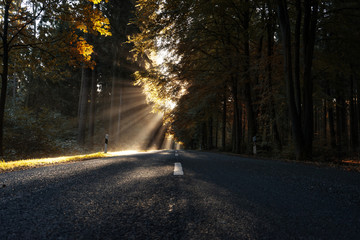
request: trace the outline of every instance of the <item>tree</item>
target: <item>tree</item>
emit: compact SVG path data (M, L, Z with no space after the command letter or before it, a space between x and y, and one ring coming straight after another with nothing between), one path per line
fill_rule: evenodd
M4 2L2 10L3 17L1 38L2 36L2 47L3 51L2 58L3 65L2 74L2 93L0 99L0 154L3 155L3 126L9 67L10 60L12 55L9 53L14 53L22 49L26 49L30 52L34 52L37 48L43 53L48 54L55 59L57 54L52 53L57 51L53 47L66 47L64 48L58 48L58 52L65 52L69 53L70 59L70 64L77 64L77 61L81 61L86 64L94 64L91 60L92 47L87 43L83 37L79 37L76 31L80 30L86 32L96 31L102 34L109 35L108 21L102 16L100 11L90 8L83 2L78 2L66 3L63 1L61 5L56 1L49 0L35 1L27 1L25 6L25 1L16 1L8 0ZM59 31L54 34L44 31L41 27L45 26L45 22L59 26L58 21L64 22L69 31ZM48 49L44 48L51 43L53 48ZM38 27L35 22L40 20L41 24ZM90 1L94 3L99 3L100 1L94 0ZM26 6L33 6L32 10Z
M293 74L293 67L292 60L293 56L292 51L291 27L287 1L281 0L277 1L278 9L278 16L280 24L282 36L282 41L284 52L284 65L285 79L287 87L287 98L291 121L297 159L312 159L313 127L313 96L312 62L315 42L315 36L317 19L318 5L318 1L304 1L304 23L303 27L304 55L303 53L304 61L303 98L304 123L302 124L300 104L296 104L299 100L299 93L298 78L294 85ZM295 47L297 63L296 66L297 71L299 71L298 62L300 44L296 42ZM299 39L299 29L298 31L301 16L297 17L296 39ZM298 15L301 14L301 8L300 1L297 1L296 7L297 9ZM298 76L300 72L296 72L296 76Z
M2 79L2 84L0 100L0 154L2 157L3 153L3 125L4 119L5 105L7 89L8 78L9 64L9 54L11 41L12 40L8 41L9 29L9 14L10 8L12 1L8 0L6 0L4 6L3 19L3 31L1 36L2 38L3 51L2 58L3 62L2 75L1 73Z
M149 62L147 57L165 50L171 55L161 66L151 66L136 75L137 80L152 97L154 102L163 103L170 99L178 102L178 106L168 114L175 134L185 143L198 146L207 138L208 145L212 146L214 119L222 119L223 130L222 141L224 146L226 135L226 121L230 122L230 127L232 134L232 151L239 152L250 151L249 141L253 135L260 135L258 147L272 151L272 141L278 150L295 148L295 159L310 160L321 151L319 142L330 139L333 146L336 134L338 148L350 142L354 150L359 141L359 102L356 90L359 86L357 68L354 64L353 54L358 53L357 46L358 35L350 32L357 32L358 10L358 3L333 0L325 1L253 1L249 0L183 1L176 0L162 1L153 1L138 1L134 23L139 27L140 32L132 37L136 54ZM337 60L341 57L342 63Z

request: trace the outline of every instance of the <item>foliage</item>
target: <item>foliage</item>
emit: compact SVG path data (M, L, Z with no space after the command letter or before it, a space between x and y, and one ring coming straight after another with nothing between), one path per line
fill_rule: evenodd
M129 106L146 111L140 99L126 99L124 94L133 76L135 85L141 86L153 110L164 114L164 122L176 139L190 148L210 148L229 149L237 153L251 153L253 144L252 137L256 135L259 153L280 156L313 159L334 159L357 153L360 149L360 81L359 65L357 58L359 51L360 6L358 1L329 0L325 1L213 0L168 0L108 1L93 0L69 1L37 0L9 0L0 5L1 38L0 52L2 67L2 97L7 97L5 128L6 148L9 155L45 153L54 153L60 149L70 148L77 149L75 141L76 131L75 117L82 119L82 135L89 129L88 145L95 146L94 139L98 135L102 139L105 132L113 132L118 146L123 143L121 131L129 126L122 121L136 111ZM8 9L8 36L4 37ZM137 112L139 119L145 117Z
M352 144L352 149L359 149L359 73L356 58L359 52L359 3L355 1L301 1L257 1L243 0L187 1L171 0L167 1L147 0L137 0L136 17L132 22L139 28L140 32L131 36L130 41L134 43L135 58L142 59L146 70L135 74L136 82L142 86L150 102L155 103L155 108L160 109L170 99L178 104L175 109L168 109L168 119L171 123L172 133L189 148L218 144L221 130L223 150L230 137L233 151L242 152L252 148L252 134L256 134L261 152L295 156L299 159L318 159L318 146L312 154L313 142L327 149L330 142L339 149L335 155L344 156L345 149L341 146ZM155 57L165 51L168 56L157 66ZM289 27L289 41L286 43L281 26ZM282 10L287 13L288 23L282 26ZM290 134L290 129L296 125L294 133ZM291 72L289 79L285 74ZM287 65L288 60L294 62ZM295 142L290 141L293 136Z
M46 156L50 156L58 154L61 154L66 151L73 151L73 143L68 146L64 145L64 143L72 141L74 133L72 129L71 122L64 117L59 113L53 112L48 109L38 109L37 111L25 108L14 108L10 109L8 108L6 115L5 127L7 131L5 137L5 146L7 159L23 157L35 157L39 155Z
M91 45L80 35L83 33L100 34L106 36L111 36L109 21L102 13L99 9L93 7L87 0L79 1L64 1L60 4L56 1L46 0L34 1L10 1L10 14L9 18L10 26L9 30L11 50L14 51L25 49L33 49L50 54L54 59L60 52L68 53L67 59L80 59L85 63L89 64L93 51ZM90 1L98 5L102 1ZM3 17L4 8L0 8ZM74 64L75 62L69 62Z
M6 104L5 135L4 144L8 158L23 156L28 154L33 155L39 154L48 155L57 154L66 148L75 150L74 133L74 125L72 119L76 114L78 95L80 85L77 79L79 66L86 66L92 68L96 65L94 57L94 46L90 34L99 37L111 36L109 19L104 16L102 9L107 1L90 1L86 0L78 1L28 0L19 1L11 0L0 6L0 12L2 16L0 34L2 38L0 59L3 64L2 75L2 102L4 110L6 97L10 97L11 104ZM9 29L5 38L5 29ZM10 92L6 90L8 84ZM51 124L58 123L57 127Z

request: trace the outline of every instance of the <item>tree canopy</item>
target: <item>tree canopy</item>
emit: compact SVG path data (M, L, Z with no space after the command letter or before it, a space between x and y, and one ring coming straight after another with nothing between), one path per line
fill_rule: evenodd
M259 155L307 160L336 160L354 156L359 153L360 134L359 65L357 58L359 51L360 4L356 1L320 0L275 1L265 0L126 0L122 1L94 0L69 1L59 0L2 0L0 6L0 51L1 71L0 118L0 153L5 157L44 151L55 152L54 148L79 150L101 148L104 135L110 132L113 149L163 147L166 134L171 135L186 148L201 149L216 149L254 155L254 148Z
M258 151L269 154L288 154L299 159L313 159L324 155L321 151L337 146L337 151L332 151L325 159L349 155L358 151L359 113L357 91L359 73L355 58L359 52L358 47L359 5L357 1L298 1L255 1L247 0L181 1L177 0L161 1L155 0L137 2L135 23L141 31L132 37L137 55L142 56L166 51L170 57L166 57L160 68L150 63L145 70L136 74L137 82L143 85L145 91L156 104L171 99L177 103L176 109L169 109L169 118L172 134L188 148L220 148L237 152L251 153L253 149L253 139L256 135Z

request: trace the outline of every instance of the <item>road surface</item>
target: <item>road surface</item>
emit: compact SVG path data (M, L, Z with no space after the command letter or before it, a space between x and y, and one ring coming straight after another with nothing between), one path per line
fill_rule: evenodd
M360 239L360 173L287 162L251 159L211 153L188 151L160 151L149 153L142 153L124 156L93 160L0 174L0 239Z

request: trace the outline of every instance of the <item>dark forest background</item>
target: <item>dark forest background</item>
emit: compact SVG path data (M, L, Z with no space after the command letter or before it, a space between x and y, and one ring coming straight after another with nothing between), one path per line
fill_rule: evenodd
M114 150L162 148L166 133L171 134L188 149L212 149L252 155L255 135L258 155L302 160L333 161L359 157L360 131L360 64L358 60L360 36L360 3L356 1L326 0L262 1L240 0L189 0L56 1L46 0L36 1L2 0L1 5L1 69L2 91L0 108L2 156L6 159L35 157L102 150L105 133L110 133L111 146ZM164 62L159 66L154 59L164 51ZM85 55L89 48L93 50L89 57ZM176 107L169 106L169 102L176 103ZM160 113L151 113L153 108Z

